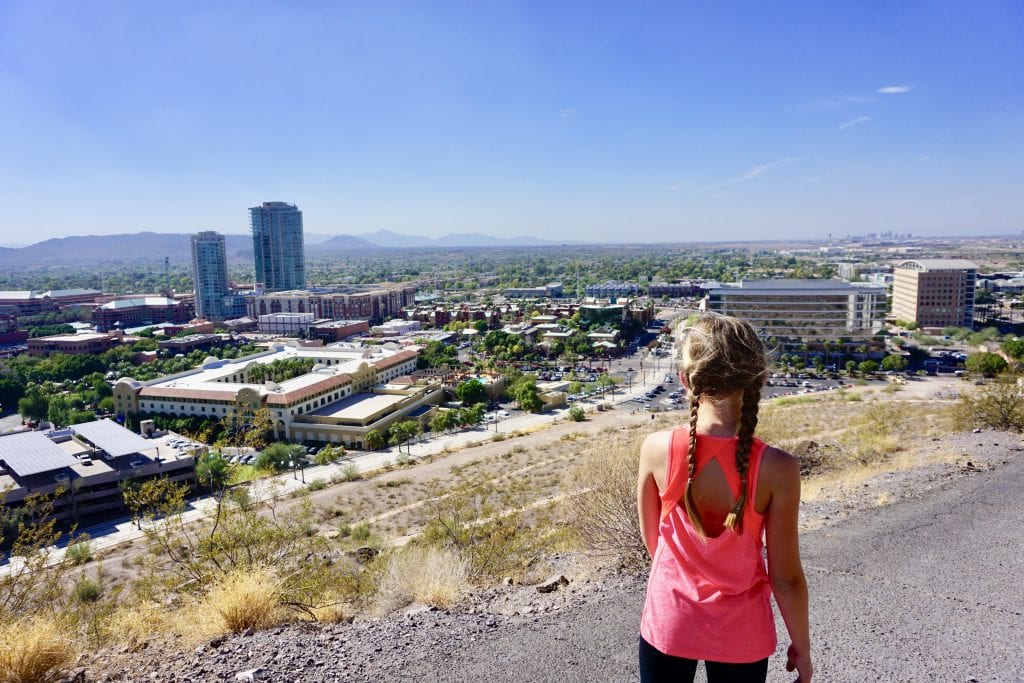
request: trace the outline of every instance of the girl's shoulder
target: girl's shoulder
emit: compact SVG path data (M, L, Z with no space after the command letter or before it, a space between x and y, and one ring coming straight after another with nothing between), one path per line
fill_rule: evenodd
M642 443L640 451L640 469L657 473L663 471L667 462L672 438L673 430L664 430L649 434Z
M782 487L799 486L800 480L800 467L798 459L785 451L776 447L766 444L761 457L759 481L767 484L774 490Z

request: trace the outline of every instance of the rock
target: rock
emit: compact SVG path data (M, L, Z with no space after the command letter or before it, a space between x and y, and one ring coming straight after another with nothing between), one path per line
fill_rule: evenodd
M378 549L367 546L363 546L356 549L354 552L358 560L364 563L368 563L378 556L380 551Z
M259 667L252 669L237 672L234 677L236 681L240 681L244 683L253 682L264 680L269 680L269 678L265 676L265 670Z
M535 587L538 593L550 593L558 590L562 586L568 585L569 581L564 575L558 574L560 575L554 575Z

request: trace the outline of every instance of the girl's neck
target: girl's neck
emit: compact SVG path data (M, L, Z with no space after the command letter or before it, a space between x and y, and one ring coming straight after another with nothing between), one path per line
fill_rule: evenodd
M723 437L733 437L737 434L742 402L742 394L738 392L734 394L713 400L704 396L699 403L696 432L700 434Z

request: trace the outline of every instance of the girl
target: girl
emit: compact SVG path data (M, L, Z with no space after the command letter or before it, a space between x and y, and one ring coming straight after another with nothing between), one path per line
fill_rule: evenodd
M788 650L786 670L796 670L800 683L810 683L812 677L807 586L800 560L797 529L800 489L800 469L794 458L754 437L761 391L768 370L763 343L746 321L708 313L677 334L682 360L681 378L689 393L690 413L689 426L652 434L642 444L638 480L638 507L642 539L653 559L641 625L640 672L642 681L693 681L698 660L705 660L708 681L765 681L768 659L777 645L769 594L773 592L792 642ZM761 554L767 546L767 569Z

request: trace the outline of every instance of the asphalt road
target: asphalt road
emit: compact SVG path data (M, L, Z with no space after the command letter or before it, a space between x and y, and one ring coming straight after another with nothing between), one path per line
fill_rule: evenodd
M1024 591L1021 587L1024 541L1024 456L994 470L958 478L951 486L905 502L867 512L805 535L802 542L812 601L812 632L817 681L1024 681ZM643 587L639 580L632 589L611 591L585 605L519 625L502 625L487 637L465 645L457 658L411 662L402 671L402 680L517 681L637 681L635 650ZM769 681L791 681L794 677L784 671L785 630L779 622L780 646L770 665Z

